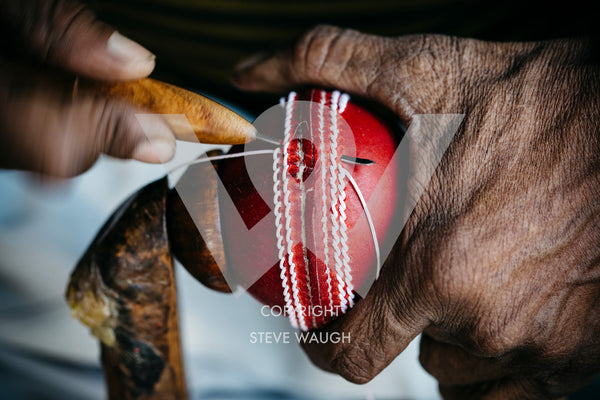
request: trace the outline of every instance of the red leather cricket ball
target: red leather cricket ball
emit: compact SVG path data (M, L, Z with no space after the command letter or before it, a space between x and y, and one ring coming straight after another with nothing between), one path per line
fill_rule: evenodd
M356 300L356 288L373 283L377 267L375 236L380 239L385 235L397 204L396 167L391 163L400 137L383 119L336 91L312 90L299 96L292 92L280 105L279 116L255 122L258 131L279 141L280 147L257 142L250 147L246 144L245 151L272 149L274 153L254 155L221 161L220 176L236 210L221 207L221 227L228 266L235 271L236 278L256 299L285 313L293 325L305 330L321 327L351 307ZM372 164L355 163L357 158L371 160ZM242 150L234 147L233 152Z

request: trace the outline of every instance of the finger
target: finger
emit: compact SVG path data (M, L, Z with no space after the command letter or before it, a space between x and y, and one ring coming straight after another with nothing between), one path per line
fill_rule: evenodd
M422 331L429 321L427 306L419 303L418 297L406 281L400 286L392 269L399 267L387 263L382 270L381 276L373 285L366 296L344 315L335 320L319 331L330 337L347 338L343 340L318 343L308 341L302 343L304 349L314 364L327 371L334 372L354 383L366 383L384 369Z
M509 354L499 357L481 357L468 353L457 345L450 344L435 340L425 333L421 336L419 360L424 369L434 377L443 385L464 385L479 382L496 380L511 374L516 373L515 367L512 363L514 359L513 355Z
M258 55L239 64L232 74L232 82L243 90L278 92L302 85L312 85L335 88L374 99L395 111L400 102L415 105L419 99L433 105L441 93L446 93L440 85L448 83L451 73L443 70L450 64L445 61L452 58L459 47L453 44L454 38L441 36L419 35L407 36L393 39L364 34L351 30L345 30L330 26L318 26L305 34L293 47L283 49L271 55Z
M234 71L232 78L234 83L241 88L247 90L282 91L301 84L312 84L324 86L335 86L340 89L348 90L354 92L361 91L374 81L376 74L367 72L366 60L377 62L388 51L388 44L385 39L363 34L353 30L344 30L331 26L318 26L305 34L293 47L284 49L269 56L265 54L254 56L238 65Z
M155 67L154 55L140 45L116 32L113 28L97 20L93 14L78 2L65 0L25 0L18 2L3 2L6 8L3 19L17 35L24 49L42 60L88 77L106 80L129 80L141 78L150 74Z
M63 177L73 176L87 170L101 153L120 158L131 158L141 161L155 163L168 161L174 154L175 140L170 130L165 123L158 119L153 125L143 130L135 115L138 110L120 102L86 94L79 95L74 99L61 97L52 91L38 88L23 93L4 95L0 115L0 141L3 153L0 167L29 170L52 176Z

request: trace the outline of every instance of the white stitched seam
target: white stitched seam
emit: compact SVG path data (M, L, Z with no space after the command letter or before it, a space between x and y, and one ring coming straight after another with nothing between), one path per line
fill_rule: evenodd
M341 95L339 101L339 113L342 114L345 110L349 101L350 97L348 94L345 93Z
M342 269L344 274L343 279L344 280L346 293L344 298L347 298L348 304L344 303L341 304L341 311L345 312L348 306L353 307L353 297L354 299L351 271L349 263L350 259L348 255L348 249L347 240L348 242L346 219L346 196L345 191L344 176L340 170L339 179L339 207L340 223L341 249ZM347 93L342 93L337 100L338 112L340 115L345 111L350 97ZM344 168L338 163L337 165L338 169Z
M337 283L340 311L344 312L353 305L354 297L348 245L346 203L346 177L358 189L353 179L338 161L338 138L340 134L338 123L338 115L344 111L350 97L337 91L331 93L329 115L330 131L328 135L324 116L327 100L327 93L321 90L318 113L319 148L321 167L321 195L322 207L323 251L330 310L334 308L332 273L329 263L334 260L335 274ZM291 92L286 101L280 103L285 106L284 137L282 148L275 151L273 167L274 171L274 207L277 243L280 265L283 293L291 324L303 330L308 330L306 315L300 297L299 281L297 276L294 255L292 224L291 182L289 178L288 163L292 130L291 125L296 93ZM304 166L304 155L301 147L296 154L300 157L299 172L301 199L301 220L305 217L304 203L305 189L303 180ZM310 270L305 248L306 235L304 225L303 219L301 238L307 277L307 287L311 305L313 296L310 285ZM316 327L316 320L313 314L311 327Z
M346 288L348 299L348 307L353 307L354 303L354 297L351 270L350 263L350 258L348 254L349 249L348 245L347 226L346 222L347 218L346 211L346 201L345 184L344 180L345 176L344 172L346 171L340 162L338 165L340 180L340 200L339 204L340 224L340 231L342 251L342 259L344 275L344 280L346 284ZM347 310L342 309L342 313Z
M273 187L274 195L274 209L276 233L280 272L280 277L282 281L283 295L285 303L285 310L289 317L291 324L294 328L298 327L298 323L293 306L290 294L290 290L285 263L285 256L284 237L282 233L283 226L281 222L282 217L281 210L282 205L281 198L281 181L280 177L281 167L281 148L277 148L273 155L273 168L274 172L273 177L274 183Z
M341 311L344 312L347 308L346 289L343 277L343 266L341 244L341 239L339 233L340 228L338 208L339 198L338 190L339 190L337 178L338 174L337 161L337 141L339 134L337 114L338 110L338 104L340 92L335 90L331 95L330 106L330 124L331 130L330 141L331 145L330 154L331 165L329 167L331 173L330 180L331 204L332 240L335 264L336 278L338 284L338 288Z
M305 169L304 158L305 154L302 147L302 142L299 142L297 154L300 159L298 176L300 189L300 204L301 226L301 236L302 254L304 262L306 277L306 287L309 297L309 305L313 307L313 296L310 278L310 267L308 257L307 257L305 221L306 210L306 191L303 177ZM310 312L312 324L312 328L316 326L316 321L314 313Z
M284 211L285 223L285 236L287 247L288 264L290 272L290 278L292 285L292 291L296 313L298 318L299 325L302 330L307 330L306 320L302 308L302 304L299 297L298 279L297 278L293 247L291 222L292 218L291 214L290 189L290 184L289 175L287 167L288 150L290 146L292 113L296 96L296 92L290 92L288 96L288 101L286 105L286 115L284 125L283 162L283 167L281 173L283 184L283 202L285 207Z
M321 98L319 104L318 117L319 121L320 159L322 164L321 167L322 211L322 217L321 221L324 235L323 240L324 244L323 248L325 269L327 277L327 286L330 311L333 310L333 298L331 276L331 270L329 266L329 247L328 216L327 189L327 184L326 179L328 171L328 164L325 149L325 125L324 114L326 99L326 92L321 90L320 94Z

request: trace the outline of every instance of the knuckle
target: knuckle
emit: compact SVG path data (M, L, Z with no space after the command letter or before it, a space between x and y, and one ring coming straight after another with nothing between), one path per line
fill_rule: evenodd
M362 349L357 347L353 347L349 348L340 348L335 356L330 363L332 369L345 379L353 383L362 384L369 382L376 375L376 371L373 370L370 360L370 356Z
M96 108L98 115L95 130L95 148L100 152L104 152L116 156L125 157L132 153L135 146L140 139L139 128L139 124L136 119L134 111L120 102L103 99L97 99L98 104Z
M33 48L39 52L43 60L54 61L64 58L70 51L76 37L82 32L95 20L95 15L81 3L61 0L54 0L44 7L34 24L33 28L29 36L32 42Z
M497 358L505 355L515 348L519 346L518 334L511 331L506 323L501 319L497 318L493 320L487 320L479 325L474 331L471 337L472 347L477 355L484 357Z
M408 102L412 114L419 113L444 113L450 110L460 94L455 88L458 83L459 75L457 70L461 64L459 49L460 40L449 36L429 34L408 35L397 40L393 61L397 77L411 77L402 91Z
M349 40L351 36L355 36L356 32L327 25L320 25L305 33L298 41L294 47L293 60L294 65L298 70L303 71L305 75L312 78L321 76L324 70L334 68L338 49L343 49L343 46L350 44Z
M438 65L444 62L458 49L460 42L458 38L437 34L417 34L409 37L409 40L415 44L412 47L417 65L418 65L425 69L430 68L434 65Z
M35 127L42 130L44 134L40 136L39 149L44 153L39 156L39 167L34 168L45 175L61 178L69 178L77 175L90 167L94 159L88 155L82 132L84 118L76 107L71 103L59 103L56 97L39 92L33 102L38 103L33 107L41 106L45 109L39 113L40 119L44 121L43 125L36 121L28 128Z

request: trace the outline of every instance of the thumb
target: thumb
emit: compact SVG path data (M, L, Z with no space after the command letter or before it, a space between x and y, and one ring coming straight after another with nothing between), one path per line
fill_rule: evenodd
M154 55L140 45L118 33L111 27L97 20L93 13L77 2L68 0L25 0L18 2L2 1L3 21L11 32L17 36L18 45L25 47L16 50L29 52L43 61L71 71L77 74L103 80L129 80L141 78L150 74L155 67Z
M305 351L314 364L327 371L337 373L349 381L360 384L368 382L392 362L429 323L429 315L431 314L421 302L420 296L412 293L417 291L405 283L399 283L398 279L408 280L400 276L403 270L391 262L386 262L378 279L373 285L366 296L344 315L336 319L318 332L320 338L326 337L332 339L327 341L308 340L301 343ZM391 256L388 260L396 258Z

